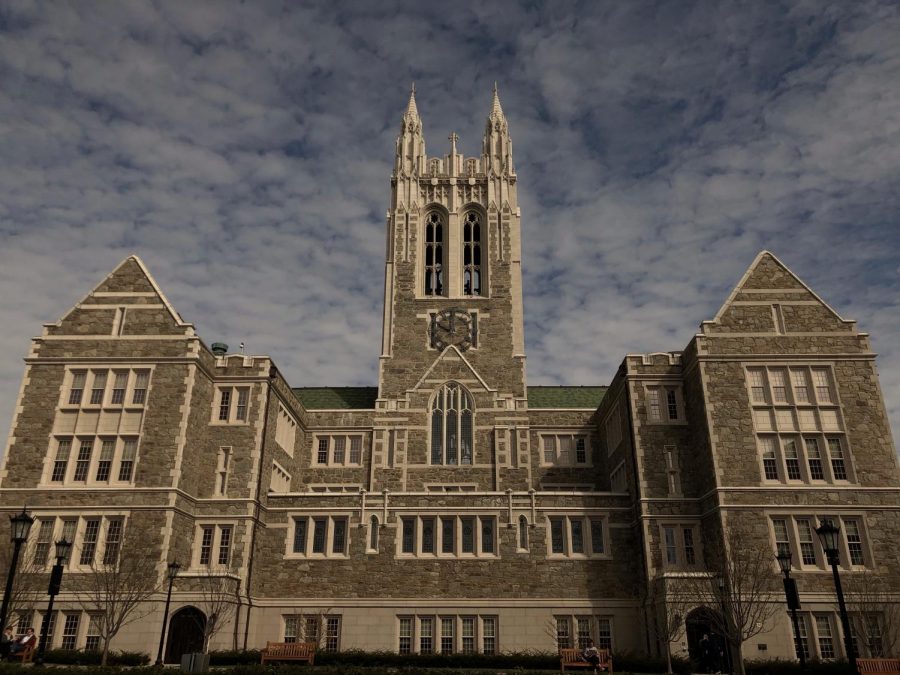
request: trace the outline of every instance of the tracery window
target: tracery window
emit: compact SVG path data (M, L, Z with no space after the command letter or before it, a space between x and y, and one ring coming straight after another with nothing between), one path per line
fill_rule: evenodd
M458 383L451 382L443 385L436 392L431 403L431 464L436 465L471 465L473 461L473 414L474 404L471 394Z
M444 295L443 260L444 228L440 214L433 211L426 216L425 239L425 265L424 270L425 292L426 296Z
M472 211L465 214L463 233L463 271L464 295L478 296L482 294L481 253L481 218L476 212Z

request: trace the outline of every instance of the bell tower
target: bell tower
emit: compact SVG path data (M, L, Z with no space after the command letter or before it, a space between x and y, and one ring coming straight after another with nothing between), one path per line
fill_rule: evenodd
M385 400L401 398L419 382L441 357L465 361L490 390L507 399L525 399L525 364L521 275L520 215L517 200L517 182L508 125L495 85L479 156L465 157L458 149L459 136L450 132L448 154L428 158L414 86L400 124L391 183L391 197L386 224L387 236L382 350L379 373L379 398Z

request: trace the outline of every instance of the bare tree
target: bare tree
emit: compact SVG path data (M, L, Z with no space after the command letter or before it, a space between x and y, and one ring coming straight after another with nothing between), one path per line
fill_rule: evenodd
M107 663L111 642L125 626L146 616L151 610L150 599L157 592L160 575L157 558L147 554L146 542L151 540L147 531L137 527L129 527L124 539L112 535L113 530L108 531L104 550L96 553L87 573L70 575L72 589L80 605L89 615L100 639L103 666ZM113 524L120 521L112 521L109 528L120 527Z
M656 624L658 636L662 640L666 659L667 673L672 674L672 659L671 644L679 638L685 631L685 619L689 611L699 603L692 593L693 583L690 579L690 574L683 577L676 577L668 576L664 579L658 580L651 596L651 604L656 610ZM686 584L685 577L689 579Z
M900 603L895 592L886 578L871 570L867 570L844 576L844 587L845 601L853 633L871 657L896 657L900 651Z
M46 597L48 577L46 564L42 562L36 550L36 545L33 541L24 545L20 552L7 614L7 625L15 625L14 617L32 614L39 600ZM12 551L11 547L1 547L0 552L0 571L3 575L4 582L11 563ZM0 626L0 631L5 627Z
M239 601L240 585L240 579L234 571L229 568L207 565L202 568L201 572L196 578L198 592L200 596L198 607L206 616L205 624L200 626L203 633L203 653L207 652L212 639L231 619L234 614Z
M297 637L305 642L311 642L316 644L317 649L325 649L328 636L327 627L328 619L332 611L331 607L322 609L309 609L292 615L296 622Z
M714 624L713 630L725 639L736 672L745 675L742 647L744 642L770 629L774 618L783 606L776 599L778 580L773 553L764 534L753 529L745 519L731 518L725 527L724 535L706 545L706 574L688 579L689 593L712 611L707 615Z

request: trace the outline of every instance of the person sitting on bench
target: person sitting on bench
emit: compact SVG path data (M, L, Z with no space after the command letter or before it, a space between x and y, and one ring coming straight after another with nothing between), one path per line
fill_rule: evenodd
M29 648L33 648L34 644L38 641L33 628L30 627L26 629L26 633L10 645L10 654L14 655L28 650Z
M600 656L599 652L591 638L588 638L586 645L581 654L582 659L592 665L595 673L599 673L600 661Z

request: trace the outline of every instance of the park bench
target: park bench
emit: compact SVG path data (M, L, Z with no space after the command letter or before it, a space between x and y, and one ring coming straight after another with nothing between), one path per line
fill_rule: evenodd
M857 663L858 669L861 674L870 673L887 674L900 675L900 659L868 658L858 658Z
M261 652L261 663L280 661L306 661L309 665L313 665L317 645L314 643L298 642L290 643L268 641L266 646Z
M10 661L18 661L24 664L32 662L35 649L35 641L23 650L20 652L10 654L7 658Z
M587 661L583 660L581 656L582 650L575 648L563 648L559 650L560 656L560 671L563 672L568 669L583 668L593 669L593 665ZM612 660L608 649L598 650L600 658L599 670L613 674L613 669Z

